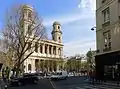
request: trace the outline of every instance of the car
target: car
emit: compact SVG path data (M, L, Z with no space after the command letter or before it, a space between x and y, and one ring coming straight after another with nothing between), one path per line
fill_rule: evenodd
M74 76L74 75L72 72L67 75L70 77Z
M67 71L59 71L55 73L49 78L52 80L62 80L65 79L63 80L67 79L68 76Z
M29 73L25 74L19 77L11 79L10 84L11 85L19 85L17 86L28 84L37 84L39 80L38 76L36 74L32 73Z

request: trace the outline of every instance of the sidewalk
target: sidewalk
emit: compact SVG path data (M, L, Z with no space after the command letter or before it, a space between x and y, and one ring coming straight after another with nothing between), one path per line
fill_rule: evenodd
M114 81L107 81L105 82L94 82L94 84L101 84L111 86L120 86L120 83L119 85ZM91 83L92 85L91 81L90 81L87 79L83 81L86 83Z
M107 81L101 84L107 85L114 86L120 86L120 83L119 85L114 81Z

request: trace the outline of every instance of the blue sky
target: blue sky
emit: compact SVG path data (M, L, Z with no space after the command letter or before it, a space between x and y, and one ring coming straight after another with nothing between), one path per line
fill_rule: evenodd
M96 47L95 40L95 32L92 32L90 29L95 26L95 6L96 0L3 0L1 1L2 5L0 7L0 23L1 31L4 23L5 15L7 10L14 5L21 4L29 4L35 8L35 9L42 18L43 19L43 23L46 27L48 34L49 38L51 39L52 24L54 21L58 21L61 23L62 27L63 36L64 50L64 55L69 56L77 54L85 54L91 47L91 49L95 49Z

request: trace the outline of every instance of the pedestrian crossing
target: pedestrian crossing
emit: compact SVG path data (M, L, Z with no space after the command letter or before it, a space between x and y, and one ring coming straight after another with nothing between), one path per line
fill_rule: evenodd
M115 86L105 85L101 85L97 84L97 85L88 84L84 84L84 86L75 87L73 88L68 88L71 89L120 89L120 86Z

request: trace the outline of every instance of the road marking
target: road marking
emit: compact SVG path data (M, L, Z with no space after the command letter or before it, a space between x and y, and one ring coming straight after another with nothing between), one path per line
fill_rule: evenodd
M55 85L54 85L50 79L49 80L53 88L56 89Z
M76 89L84 89L86 88L76 87Z

